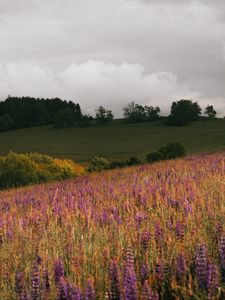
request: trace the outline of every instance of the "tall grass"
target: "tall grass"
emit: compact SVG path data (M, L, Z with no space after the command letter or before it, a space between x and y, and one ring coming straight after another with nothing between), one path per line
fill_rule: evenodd
M0 299L82 299L135 299L220 299L225 299L225 181L224 152L219 154L194 156L183 159L93 174L62 182L8 191L0 193Z

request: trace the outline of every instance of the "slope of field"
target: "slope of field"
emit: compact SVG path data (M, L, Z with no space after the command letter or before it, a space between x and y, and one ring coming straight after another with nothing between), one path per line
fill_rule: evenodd
M225 119L210 121L198 121L184 127L167 127L162 121L151 123L128 124L121 121L114 121L111 125L105 126L92 126L83 128L53 129L49 127L41 127L22 129L4 133L0 133L0 154L6 154L11 150L18 152L36 152L49 154L54 157L69 158L79 162L86 162L95 156L103 156L110 159L126 159L132 156L136 156L141 159L145 158L146 154L157 149L169 142L174 141L182 143L189 154L203 152L220 150L225 148Z
M0 299L81 299L81 293L85 295L82 299L158 299L159 294L164 299L215 299L220 292L220 299L224 299L225 267L225 171L224 167L225 153L209 155L200 155L183 159L100 173L82 177L69 181L14 190L0 193Z

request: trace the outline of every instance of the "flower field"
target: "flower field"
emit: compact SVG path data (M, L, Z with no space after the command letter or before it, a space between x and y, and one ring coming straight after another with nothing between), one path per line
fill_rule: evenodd
M0 299L33 299L67 299L71 300L116 299L132 300L139 299L225 299L225 152L215 154L194 156L182 159L82 176L73 180L7 191L0 193Z

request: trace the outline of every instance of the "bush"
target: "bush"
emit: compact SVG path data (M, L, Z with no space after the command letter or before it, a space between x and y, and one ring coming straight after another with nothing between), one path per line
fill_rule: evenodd
M119 160L111 161L110 164L109 168L112 169L118 168L122 168L128 166L133 166L141 164L141 161L136 157L131 157L127 160Z
M111 169L122 168L126 166L126 161L122 160L113 160L115 161L111 161L110 164L109 168Z
M163 158L164 159L171 159L179 157L182 157L186 155L185 150L183 146L179 143L176 142L172 142L170 143L164 147L161 147L159 150L159 154L160 152Z
M165 146L160 148L158 151L154 152L148 154L146 158L147 162L151 163L154 162L162 160L172 159L185 156L186 155L184 147L179 143L175 142L171 142Z
M80 175L84 172L84 168L70 160L64 160L54 159L50 156L36 153L24 154L17 154L12 152L5 157L0 157L0 188L6 188L15 187L38 183L64 179L71 178Z
M5 188L21 186L38 182L38 177L37 166L27 155L23 154L19 154L13 153L11 152L10 154L3 158L1 158L0 169L0 188Z
M88 169L89 172L95 172L93 171L99 172L97 171L105 170L110 168L110 162L106 159L102 157L96 157L98 156L94 157L91 161L89 166Z
M136 157L131 157L126 161L126 165L129 166L133 166L138 165L142 162Z
M148 154L146 158L147 162L150 163L162 160L163 158L162 153L158 151L157 152L153 152Z

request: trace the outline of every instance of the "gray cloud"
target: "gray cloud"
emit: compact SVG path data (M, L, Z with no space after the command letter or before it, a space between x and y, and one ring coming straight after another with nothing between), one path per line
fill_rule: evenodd
M58 96L80 102L84 109L91 111L99 104L104 104L118 112L123 105L134 99L143 103L160 104L163 111L167 112L171 102L187 96L203 104L212 102L223 115L225 110L225 88L224 84L225 72L225 6L224 1L195 0L148 0L84 0L80 1L64 0L0 0L0 99L9 94L41 96L45 97Z

